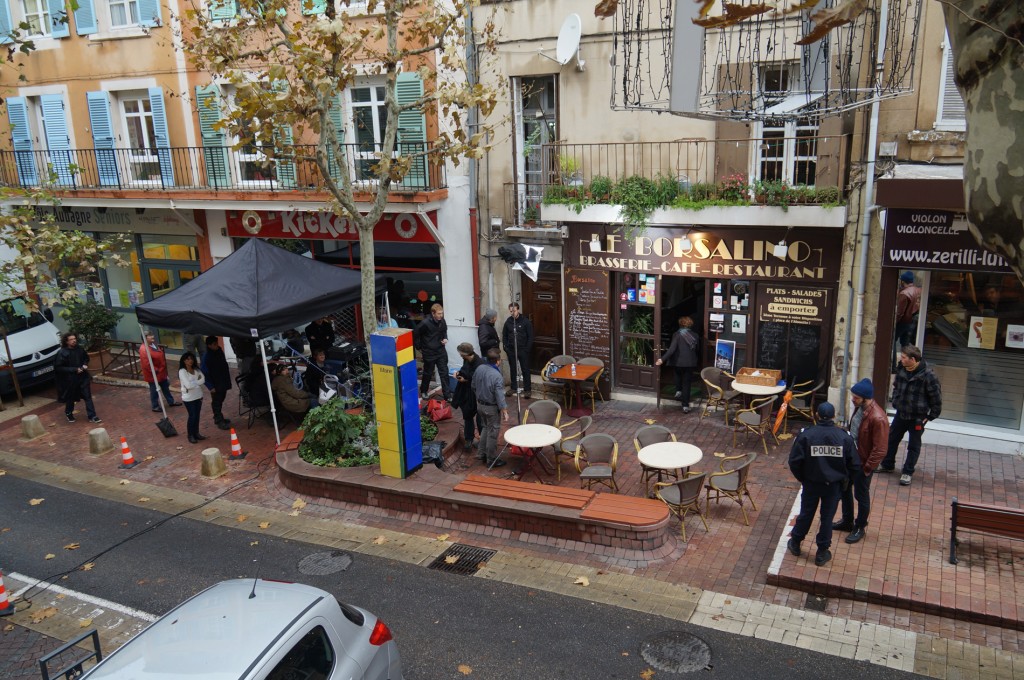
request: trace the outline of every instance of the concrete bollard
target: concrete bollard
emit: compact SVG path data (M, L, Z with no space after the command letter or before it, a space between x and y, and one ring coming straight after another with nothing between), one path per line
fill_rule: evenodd
M202 451L202 456L201 475L212 479L220 476L226 473L227 469L225 461L218 448L207 448Z
M92 455L99 455L107 453L115 449L110 437L105 428L96 428L89 431L89 453Z
M46 433L45 429L37 415L25 415L21 420L22 435L24 439L29 440L42 436Z

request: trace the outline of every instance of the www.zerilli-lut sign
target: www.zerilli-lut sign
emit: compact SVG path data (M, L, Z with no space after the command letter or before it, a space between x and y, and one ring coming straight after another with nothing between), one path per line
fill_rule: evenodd
M964 217L953 212L906 209L889 209L886 214L883 256L883 265L911 269L938 270L960 270L986 272L1009 272L1013 271L1002 256L988 251L979 245L969 231Z

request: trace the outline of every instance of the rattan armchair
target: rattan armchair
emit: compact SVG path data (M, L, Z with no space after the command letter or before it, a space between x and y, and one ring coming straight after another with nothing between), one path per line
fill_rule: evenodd
M576 363L575 358L570 355L558 355L553 357L546 363L541 372L541 388L543 397L548 398L553 395L563 402L568 408L568 401L570 393L567 387L567 381L553 380L548 377L553 367L559 367L571 364Z
M749 527L749 522L744 505L743 496L747 497L753 510L758 511L747 487L748 479L751 465L757 457L757 453L748 453L743 455L723 457L719 471L711 474L706 485L708 504L712 499L712 493L716 502L723 496L730 498L739 504L744 518L745 525Z
M587 431L592 425L592 416L584 416L577 419L561 424L560 428L564 434L555 452L555 462L557 469L557 480L560 481L561 477L561 466L562 458L575 459L580 440L585 436ZM574 430L574 434L565 434Z
M785 416L785 429L788 433L788 421L791 416L804 418L815 424L817 420L818 393L824 386L824 380L819 380L813 387L807 388L811 381L794 384L791 397Z
M749 408L741 409L737 411L734 418L733 439L733 446L735 447L738 433L743 432L746 437L753 433L761 439L765 454L767 455L767 437L771 435L777 447L779 442L772 430L772 422L771 418L772 408L776 399L775 395L752 401Z
M723 407L725 411L725 423L729 424L729 408L730 404L738 402L742 397L741 393L723 385L723 377L729 375L720 369L713 367L705 367L701 372L701 377L707 392L707 399L700 417L702 420L708 413L711 408ZM727 384L731 385L731 376Z
M670 441L677 441L676 437L668 428L658 425L645 425L638 429L634 436L634 446L637 453L644 447L656 443ZM651 478L657 476L659 472L666 474L678 479L678 471L671 471L648 467L641 462L642 480L645 492L648 490Z
M562 412L561 405L552 400L543 399L533 402L527 409L523 418L523 424L532 423L544 424L558 427Z
M615 474L617 467L618 444L614 438L607 434L599 433L587 435L580 440L575 456L575 465L580 475L581 487L592 488L593 484L604 484L617 493L618 489Z
M695 472L681 479L671 482L660 482L655 485L655 496L665 502L671 512L679 518L682 540L686 542L685 517L691 510L696 512L703 522L706 532L710 532L706 516L706 502L702 510L700 499L703 486L707 476L707 472Z

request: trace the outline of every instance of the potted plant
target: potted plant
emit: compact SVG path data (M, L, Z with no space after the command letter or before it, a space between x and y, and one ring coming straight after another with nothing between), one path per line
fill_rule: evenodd
M105 341L117 325L122 315L90 299L72 303L60 312L61 317L67 322L70 330L78 336L79 343L90 354L90 369L101 368L109 364L109 352L105 346Z
M578 160L573 156L566 154L561 154L559 158L559 166L562 184L568 186L583 186L582 174Z
M372 418L364 414L354 414L349 412L347 399L332 399L308 412L302 422L303 438L298 450L299 457L314 465L326 467L351 467L376 464L379 460L379 456L376 427Z

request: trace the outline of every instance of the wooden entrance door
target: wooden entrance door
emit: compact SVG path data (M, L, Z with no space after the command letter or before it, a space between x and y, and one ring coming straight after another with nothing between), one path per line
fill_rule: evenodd
M523 312L531 321L534 328L535 338L530 360L531 372L539 372L551 358L562 353L563 342L562 335L562 324L561 275L558 263L542 263L536 283L523 275L521 281L523 302L522 306Z

